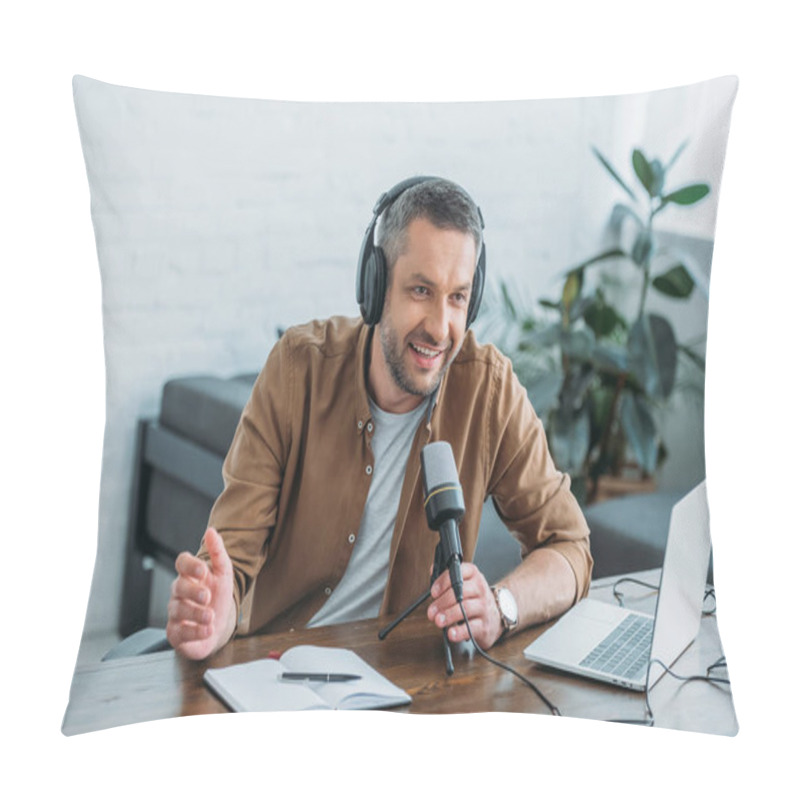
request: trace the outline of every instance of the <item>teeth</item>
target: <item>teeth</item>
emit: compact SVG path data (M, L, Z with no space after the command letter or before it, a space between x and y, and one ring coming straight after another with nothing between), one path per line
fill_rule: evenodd
M411 345L416 351L425 356L431 358L439 355L439 351L433 350L420 346L416 345L412 343Z

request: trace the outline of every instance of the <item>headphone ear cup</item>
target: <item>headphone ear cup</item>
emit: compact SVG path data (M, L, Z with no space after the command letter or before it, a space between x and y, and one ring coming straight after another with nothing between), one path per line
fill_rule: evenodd
M380 322L386 289L386 271L385 258L382 249L377 247L371 251L365 266L363 286L364 298L361 307L362 316L367 325L373 326Z
M479 310L483 292L485 279L485 266L486 262L485 245L482 245L481 253L476 267L468 311L466 325L467 330L471 326L477 316Z

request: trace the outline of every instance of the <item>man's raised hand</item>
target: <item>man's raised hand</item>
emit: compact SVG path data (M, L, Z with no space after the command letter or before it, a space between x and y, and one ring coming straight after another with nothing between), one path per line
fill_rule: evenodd
M187 552L180 553L175 564L178 575L172 585L171 596L168 606L167 636L170 643L177 652L188 658L196 660L204 659L222 647L232 636L235 626L235 604L233 598L233 568L221 537L213 527L205 532L204 543L210 558L210 563Z

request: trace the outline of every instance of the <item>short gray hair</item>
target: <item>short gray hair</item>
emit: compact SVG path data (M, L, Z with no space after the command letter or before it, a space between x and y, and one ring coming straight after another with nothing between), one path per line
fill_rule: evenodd
M472 235L476 246L476 254L481 251L483 223L479 209L467 192L452 181L437 178L414 185L401 194L382 214L378 228L376 243L383 251L389 272L405 250L407 243L407 230L410 223L416 218L424 218L440 229L458 230Z

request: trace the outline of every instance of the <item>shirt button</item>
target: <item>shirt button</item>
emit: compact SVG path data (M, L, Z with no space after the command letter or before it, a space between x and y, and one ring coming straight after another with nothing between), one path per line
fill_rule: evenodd
M366 468L366 474L371 476L373 469L371 465L367 465Z
M355 540L355 535L351 532L348 537L348 542L351 544L353 544Z
M367 425L367 430L368 432L372 432L374 427L372 422L369 422Z
M330 596L332 592L332 589L329 587L325 587L324 590L325 595Z
M364 424L362 420L358 420L357 425L358 429L360 430L362 429Z

